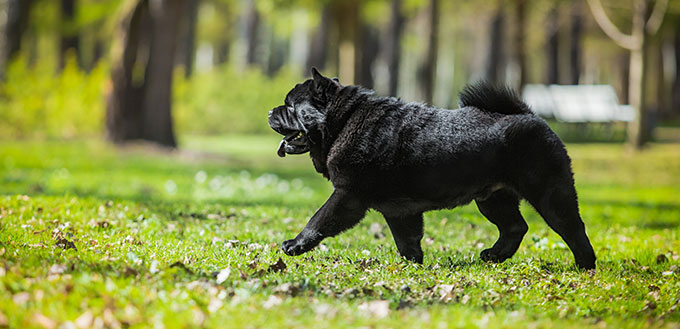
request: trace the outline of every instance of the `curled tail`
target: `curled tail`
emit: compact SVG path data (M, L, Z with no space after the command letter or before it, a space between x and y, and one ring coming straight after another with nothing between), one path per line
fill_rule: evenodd
M528 106L523 102L516 92L506 86L493 84L485 81L480 81L475 83L466 85L459 95L459 107L465 107L470 106L475 107L484 111L505 114L530 114L532 113Z

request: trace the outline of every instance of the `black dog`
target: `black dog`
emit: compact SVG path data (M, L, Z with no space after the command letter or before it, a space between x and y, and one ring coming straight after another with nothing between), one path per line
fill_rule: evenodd
M317 246L324 238L334 236L352 227L362 219L369 207L383 214L391 230L400 254L410 260L421 263L424 256L419 242L423 236L423 211L451 208L474 201L483 215L498 227L500 235L494 246L481 252L481 259L501 263L516 252L528 228L519 210L519 199L525 198L564 240L572 251L577 265L584 269L594 269L596 258L580 217L570 161L562 142L541 118L535 116L521 100L509 89L482 83L466 87L460 95L460 110L443 110L417 103L407 103L392 97L377 97L373 91L357 86L343 86L335 79L326 78L313 68L313 78L295 86L286 96L285 103L269 112L269 124L273 130L285 136L278 148L279 156L309 152L316 170L332 182L334 191L328 200L315 214L296 238L282 243L282 250L289 255L299 255Z

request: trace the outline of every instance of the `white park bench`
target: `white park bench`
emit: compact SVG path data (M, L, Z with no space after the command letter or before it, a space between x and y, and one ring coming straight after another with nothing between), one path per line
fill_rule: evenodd
M635 112L630 105L620 105L614 89L609 85L552 85L528 84L523 89L522 96L524 100L536 114L545 118L553 118L560 122L577 123L595 123L628 122L634 120Z

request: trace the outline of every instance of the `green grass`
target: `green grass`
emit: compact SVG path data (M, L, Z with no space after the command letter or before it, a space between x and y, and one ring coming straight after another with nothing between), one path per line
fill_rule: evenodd
M400 259L381 215L372 211L358 227L324 242L322 247L300 257L288 257L277 249L282 240L294 237L330 193L330 184L314 172L307 156L276 158L277 137L182 138L185 151L169 153L142 145L118 149L97 141L55 142L3 142L0 148L0 327L145 327L161 325L171 328L197 327L244 328L298 327L323 328L552 327L677 328L680 320L680 259L680 144L654 145L642 154L628 154L621 145L570 145L582 213L599 260L595 274L576 271L570 250L528 205L521 208L531 228L516 256L500 265L479 262L478 253L496 241L496 228L479 214L474 205L426 214L425 263L419 266Z

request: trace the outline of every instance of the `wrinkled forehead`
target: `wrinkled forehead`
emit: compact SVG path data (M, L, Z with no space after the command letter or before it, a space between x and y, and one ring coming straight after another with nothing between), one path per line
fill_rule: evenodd
M301 83L297 84L286 96L285 101L286 104L293 104L302 102L308 99L310 95L310 86L313 80L309 79Z

